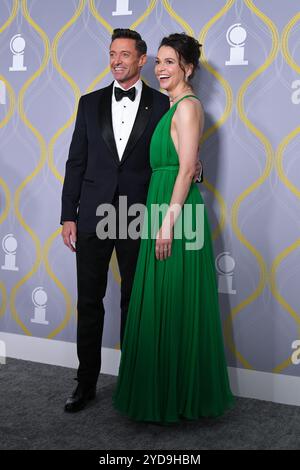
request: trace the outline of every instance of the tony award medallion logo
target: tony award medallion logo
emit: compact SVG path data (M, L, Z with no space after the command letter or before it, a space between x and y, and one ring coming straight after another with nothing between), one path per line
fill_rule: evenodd
M236 294L236 290L232 289L233 279L233 273L235 265L235 262L232 256L230 256L229 252L223 252L216 257L215 264L216 268L218 272L218 292L226 294Z
M4 253L5 251L5 256L4 265L0 266L2 270L14 271L18 271L19 269L16 265L16 253L17 245L18 247L17 241L13 234L7 234L2 240L2 246Z
M34 318L32 318L30 322L39 324L48 325L49 323L46 319L46 304L48 299L47 294L43 288L44 287L38 287L33 290L32 295L32 300L35 307L34 310Z
M117 16L132 15L132 11L130 10L129 9L129 0L117 0L116 3L116 10L112 12L112 16Z
M14 36L13 37L10 42L10 49L13 54L13 63L12 67L9 67L9 70L18 72L21 71L25 71L28 69L27 68L24 64L24 53L26 42L25 44L25 39L19 34L18 34Z
M227 41L230 46L230 59L224 63L227 65L248 65L248 61L244 59L244 51L245 42L247 35L246 30L242 27L240 23L232 25L227 31L226 36Z

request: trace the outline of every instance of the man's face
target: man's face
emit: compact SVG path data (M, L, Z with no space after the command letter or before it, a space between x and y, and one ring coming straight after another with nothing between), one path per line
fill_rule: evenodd
M118 38L111 43L110 50L110 63L111 71L115 79L125 88L130 86L136 82L139 79L141 67L146 63L146 55L140 55L136 49L135 44L135 40L124 38Z

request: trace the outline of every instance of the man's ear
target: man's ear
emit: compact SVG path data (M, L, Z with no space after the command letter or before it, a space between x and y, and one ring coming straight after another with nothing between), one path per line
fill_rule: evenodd
M142 67L146 64L147 60L147 56L146 54L142 54L140 57L139 62L139 66Z

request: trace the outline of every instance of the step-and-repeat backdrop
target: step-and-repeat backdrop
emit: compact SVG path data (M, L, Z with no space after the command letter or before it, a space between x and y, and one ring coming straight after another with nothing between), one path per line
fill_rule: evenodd
M197 38L203 45L201 68L194 82L194 87L205 108L206 121L201 154L205 170L205 179L200 188L206 203L213 232L215 251L215 263L228 365L235 367L300 376L299 312L300 308L299 280L300 276L300 179L300 6L298 1L266 0L28 0L1 0L0 15L0 331L8 333L75 343L76 336L76 280L75 257L61 242L60 201L66 160L80 95L108 85L112 80L108 65L111 31L116 27L129 27L139 31L149 46L149 58L142 77L153 87L158 87L154 73L154 59L160 39L172 32L185 32ZM119 323L120 281L116 260L113 254L106 298L106 320L103 346L116 350L119 345Z

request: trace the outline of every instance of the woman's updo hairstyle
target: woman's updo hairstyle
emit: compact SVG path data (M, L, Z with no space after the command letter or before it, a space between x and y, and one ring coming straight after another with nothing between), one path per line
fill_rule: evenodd
M193 70L191 74L188 78L189 80L193 77L196 70L199 66L199 61L201 53L201 49L202 45L194 38L184 33L173 33L168 36L163 38L159 46L159 48L166 46L170 47L174 49L178 55L179 59L179 65L184 72L184 65L189 64L193 64Z

